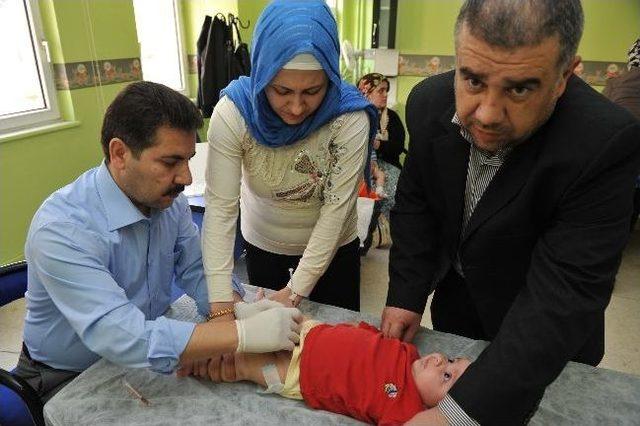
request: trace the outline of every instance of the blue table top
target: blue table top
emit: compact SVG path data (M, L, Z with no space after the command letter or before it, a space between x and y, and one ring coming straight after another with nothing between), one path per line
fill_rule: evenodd
M189 204L194 211L204 211L205 205L205 203L204 196L200 195L196 195L192 196L187 196Z

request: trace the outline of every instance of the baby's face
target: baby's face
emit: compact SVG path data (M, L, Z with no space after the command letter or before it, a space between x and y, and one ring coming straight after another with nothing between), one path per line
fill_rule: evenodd
M470 364L469 360L465 358L448 359L444 354L438 353L433 353L416 360L412 365L412 372L417 388L422 399L426 406L430 408L435 406L445 395Z

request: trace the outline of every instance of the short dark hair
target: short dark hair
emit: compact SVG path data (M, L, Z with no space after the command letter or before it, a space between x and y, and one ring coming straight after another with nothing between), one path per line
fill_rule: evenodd
M525 46L535 46L548 37L558 35L560 47L558 62L559 67L567 66L575 56L582 35L584 23L583 9L579 0L466 0L460 11L456 22L455 31L456 43L463 24L466 24L471 34L491 45L508 49Z
M122 90L110 104L105 114L101 134L101 141L106 163L110 161L109 144L113 138L120 138L130 149L138 159L143 150L153 145L155 134L158 128L164 126L187 131L196 131L204 125L202 115L193 103L187 97L164 85L147 81L133 82Z

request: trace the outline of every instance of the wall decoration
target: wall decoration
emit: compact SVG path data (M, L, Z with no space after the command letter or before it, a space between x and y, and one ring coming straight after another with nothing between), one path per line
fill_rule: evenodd
M410 55L401 53L399 56L398 75L405 76L421 76L425 77L434 75L451 70L455 69L455 57L448 55Z
M401 53L399 57L399 65L398 74L402 76L417 76L426 77L435 75L444 72L455 69L455 56L441 55L432 55L428 54L422 55L403 54ZM575 69L575 74L584 79L588 84L596 86L604 86L607 79L619 76L623 74L627 71L626 63L622 62L588 61L583 61Z
M104 85L142 80L142 70L141 63L139 58L125 58L121 59L109 59L94 61L90 61L67 63L54 63L55 84L57 90L71 90Z
M95 86L95 74L94 63L90 61L86 62L64 63L54 63L54 78L57 91L58 90L65 90L76 89Z
M622 75L627 72L627 64L623 62L584 61L575 68L574 73L591 85L598 86L602 86L606 85L606 79L613 78Z

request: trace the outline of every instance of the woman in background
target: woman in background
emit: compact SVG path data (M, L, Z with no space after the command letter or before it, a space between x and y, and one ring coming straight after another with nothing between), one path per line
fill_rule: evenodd
M389 81L384 75L377 73L370 73L362 77L358 83L358 88L365 97L378 109L380 118L377 127L377 132L374 142L374 147L377 158L377 166L384 174L384 182L383 186L386 197L382 200L381 212L389 220L389 213L394 204L396 187L401 168L400 156L404 151L405 131L402 123L397 113L387 107L387 97L389 89Z
M343 82L339 74L339 47L336 23L325 1L273 1L265 8L256 25L252 42L252 73L233 82L220 93L222 97L214 109L208 133L209 148L205 197L206 205L203 229L203 258L210 299L221 318L232 315L232 295L233 244L239 204L241 217L241 230L246 243L246 260L250 284L278 290L273 299L288 305L297 305L305 296L317 302L359 310L359 266L356 205L358 184L363 172L370 174L368 160L377 122L376 111L355 88Z

